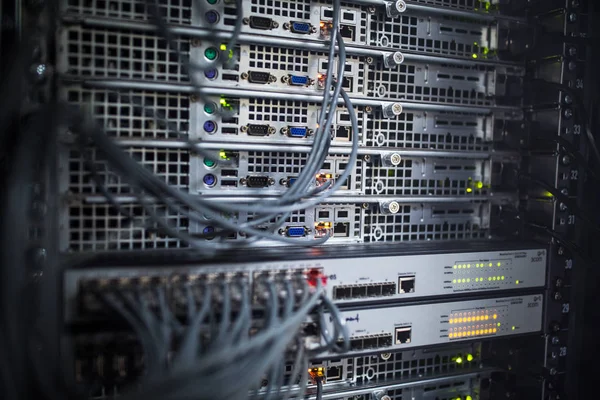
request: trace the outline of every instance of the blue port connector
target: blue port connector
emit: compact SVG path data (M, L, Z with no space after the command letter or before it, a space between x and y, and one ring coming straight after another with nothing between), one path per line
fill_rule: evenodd
M303 227L288 227L286 230L286 236L291 237L301 237L305 236L306 232L305 228Z
M297 178L293 177L295 178L289 177L287 183L288 187L291 187L297 180Z
M208 174L203 177L203 181L206 186L211 187L215 186L216 182L216 177L212 174Z
M209 69L204 72L206 78L212 80L216 78L218 73L216 69Z
M292 137L299 138L303 138L307 136L308 132L308 128L304 127L289 127L289 136Z
M290 85L299 86L307 86L309 83L309 78L306 76L304 76L290 75L290 79L289 81Z
M301 34L306 34L310 33L312 29L311 24L303 22L292 22L290 28L291 32Z
M216 124L212 121L206 121L203 126L204 130L208 133L214 133L216 129Z
M215 238L214 231L215 233L215 228L211 226L208 226L203 229L203 234L207 240L211 240Z
M218 22L219 20L219 15L216 11L212 10L211 10L205 13L205 15L206 21L211 24L214 24Z

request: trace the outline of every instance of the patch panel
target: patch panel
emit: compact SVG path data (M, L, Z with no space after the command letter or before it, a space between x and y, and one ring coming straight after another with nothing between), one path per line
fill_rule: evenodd
M428 313L423 313L422 305L391 306L380 308L357 308L341 313L350 332L350 339L359 339L370 335L393 334L394 340L390 349L404 349L488 337L498 337L537 332L541 330L543 295L534 295L453 302L428 304ZM367 352L366 348L361 349L357 347L352 349L352 353ZM327 328L331 330L331 323L326 319ZM476 321L471 321L475 315L481 317ZM465 323L462 318L468 318L470 322ZM459 323L454 321L459 317Z

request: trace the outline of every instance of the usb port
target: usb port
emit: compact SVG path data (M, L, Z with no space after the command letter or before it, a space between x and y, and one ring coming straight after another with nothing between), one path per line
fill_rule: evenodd
M221 180L221 187L237 187L238 184L237 180Z
M239 75L235 74L222 74L222 80L234 81L238 82L239 80Z
M238 134L238 130L235 128L228 127L225 127L221 128L221 133L224 134Z
M238 174L237 170L228 169L225 169L221 170L221 177L237 177L238 175Z

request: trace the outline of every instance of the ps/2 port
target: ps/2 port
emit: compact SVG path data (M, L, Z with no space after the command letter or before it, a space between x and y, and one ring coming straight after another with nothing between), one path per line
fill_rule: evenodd
M215 176L212 174L206 174L205 176L204 174L203 180L204 184L208 187L213 187L215 186L217 181Z
M216 69L209 69L204 72L206 78L210 80L214 80L217 77L218 73Z
M210 24L214 24L218 22L219 20L219 15L216 11L212 10L205 12L205 17L206 21Z
M210 134L214 133L215 132L217 127L216 125L217 124L212 121L206 121L205 123L204 121L203 127L204 131Z

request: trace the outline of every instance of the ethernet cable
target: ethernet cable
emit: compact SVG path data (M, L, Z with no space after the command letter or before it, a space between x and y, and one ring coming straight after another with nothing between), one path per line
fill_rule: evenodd
M319 244L319 240L315 240L310 242L305 242L301 243L295 239L287 240L291 238L284 238L279 235L276 235L272 233L267 234L266 232L259 230L251 229L252 226L255 226L261 223L261 217L257 222L256 220L249 223L239 225L231 224L226 220L220 218L220 212L235 212L240 210L240 207L231 207L228 209L223 205L215 207L209 202L203 202L202 205L208 209L217 213L211 216L217 221L217 225L224 226L226 230L243 232L248 235L283 241L290 244L311 245ZM288 205L286 210L278 209L274 209L273 204L275 202L270 202L266 216L262 218L262 220L270 220L279 213L306 208L307 206L296 200L301 196L289 198L290 194L285 194L280 197L282 198L281 202L295 202L297 203ZM153 217L152 220L158 224L160 228L167 231L171 235L179 238L198 247L215 249L213 248L220 247L214 242L213 242L206 246L199 246L198 240L194 240L194 239L169 227L155 215L145 207L148 213ZM174 198L181 202L187 207L198 212L205 214L206 210L200 210L195 207L195 202L201 202L201 199L192 199L190 198L182 201L180 196L175 195ZM339 77L343 75L343 68L345 57L345 50L342 41L338 41L340 49L340 60L339 65L341 73L338 72ZM263 212L267 209L264 205L258 204L253 207L242 207L249 211L253 211L258 213ZM352 168L347 168L342 177L336 183L338 188L346 180L345 176L349 176ZM168 193L172 194L175 192L168 189L161 192L161 195L157 195L157 198L161 198L164 200L162 193ZM318 143L318 145L328 148L326 139ZM347 95L344 99L349 109L352 107ZM355 118L353 121L355 128L355 132L358 132L358 124ZM329 131L330 123L325 124L324 134ZM311 181L314 176L314 170L312 170L310 174L306 174ZM310 164L310 167L317 169L321 168L319 164ZM341 78L335 88L341 90ZM357 149L356 139L353 148L353 152L354 154ZM329 114L328 122L330 122L333 114L331 111ZM351 160L355 160L357 155L353 154ZM334 190L328 191L328 196L335 191ZM220 248L229 248L232 246L226 245ZM352 165L356 161L351 161L348 165ZM316 192L323 191L323 186ZM325 104L322 110L326 109L327 104ZM325 111L323 111L321 116L325 116ZM321 158L324 158L324 151L321 155ZM134 177L133 180L137 181L138 177ZM329 67L332 67L333 63L329 63ZM332 73L327 73L330 78ZM180 207L179 210L186 214ZM327 96L328 92L327 90L324 95ZM311 204L315 204L320 201L316 201ZM280 221L286 219L280 217ZM326 137L329 135L320 135ZM323 241L329 238L325 237ZM139 168L138 171L144 168ZM332 41L332 48L334 43ZM292 194L294 191L290 191Z

